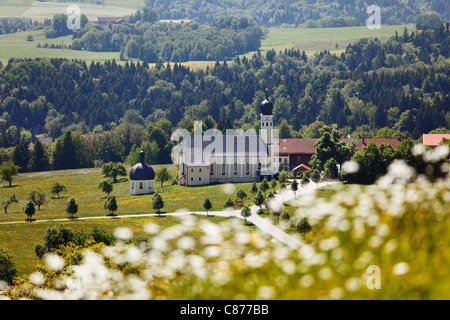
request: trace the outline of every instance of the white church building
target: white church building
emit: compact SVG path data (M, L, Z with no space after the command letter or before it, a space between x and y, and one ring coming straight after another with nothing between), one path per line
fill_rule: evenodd
M190 186L196 186L223 183L256 182L266 179L271 181L278 172L278 144L273 142L278 140L277 130L273 130L273 105L267 98L261 104L261 126L259 135L254 134L235 134L233 130L227 130L227 134L207 137L194 135L184 138L179 160L179 185Z

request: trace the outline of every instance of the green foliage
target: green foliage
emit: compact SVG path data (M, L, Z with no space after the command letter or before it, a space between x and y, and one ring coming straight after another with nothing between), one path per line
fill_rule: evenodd
M236 193L237 198L241 200L245 200L245 199L247 196L247 194L244 189L240 188Z
M438 28L443 22L437 13L433 12L428 12L430 13L424 13L417 16L416 15L415 21L417 30L421 30L432 29Z
M38 210L39 211L42 205L44 205L46 202L46 194L44 191L40 190L33 190L29 193L28 198L28 200L33 202L34 205L37 206Z
M102 190L101 191L107 194L108 197L112 191L114 187L113 185L113 181L112 181L108 179L104 179L98 184L98 188Z
M162 196L158 193L156 193L153 197L152 205L153 209L157 211L158 214L160 214L160 208L161 210L164 206L164 202Z
M188 17L202 24L211 22L218 17L230 15L239 15L252 17L260 25L266 27L286 25L290 26L321 27L340 27L354 25L363 25L368 17L367 8L374 3L368 0L358 1L351 0L339 1L335 0L323 2L311 1L296 1L282 2L274 0L250 0L243 3L239 1L226 1L202 2L200 11L196 0L183 1L185 0L158 1L146 0L145 2L148 7L158 12L160 19L181 19ZM377 3L382 9L383 24L396 24L411 23L417 14L431 10L441 13L444 19L450 19L446 1L439 1L414 0L406 2L381 1Z
M32 216L35 214L35 207L32 201L28 201L25 205L23 209L24 212L27 217L27 220L30 221L31 221Z
M115 216L114 215L118 208L118 205L116 199L117 198L113 195L109 195L105 201L104 204L104 208L110 212L109 215Z
M14 279L17 274L17 270L15 266L13 258L6 250L0 249L0 280L6 281L7 283L12 284L13 279Z
M302 217L298 223L297 223L296 227L297 231L303 234L306 233L310 232L312 229L311 225L310 225L308 220L306 217Z
M318 187L318 184L321 178L321 176L320 172L316 169L312 171L311 175L311 179Z
M265 198L262 192L260 191L259 191L254 198L254 204L260 207L260 211L262 208L262 204L263 206L265 202Z
M357 152L352 158L352 161L358 162L359 168L358 172L344 175L344 179L351 183L370 184L375 182L378 178L386 173L388 165L395 159L395 151L391 145L385 144L383 143L378 146L372 142L361 152Z
M162 61L183 62L192 60L196 61L229 59L238 54L242 54L249 51L255 51L259 49L263 35L261 28L250 18L243 18L223 17L214 21L209 25L200 25L196 22L187 22L182 24L157 22L152 18L150 22L135 18L130 18L128 23L117 25L103 26L88 24L80 30L74 33L73 48L78 50L101 51L113 51L122 53L122 58L141 59L148 63L156 63ZM143 10L136 12L137 15L142 15Z
M230 197L228 200L227 199L223 205L223 208L226 209L234 209L235 207L235 203Z
M206 211L207 209L207 213L208 215L208 211L212 208L211 200L210 202L209 198L206 198L203 204L203 206L205 209Z
M56 194L59 200L61 192L65 192L67 191L67 187L61 183L57 182L51 186L50 193L52 194Z
M255 182L253 182L251 186L250 191L252 194L256 194L258 192L258 188Z
M336 160L333 158L327 160L324 166L324 170L323 175L325 179L334 179L338 177L338 170ZM303 180L302 178L302 182L303 184Z
M105 163L102 167L102 173L105 177L106 178L112 178L114 183L117 183L118 181L117 177L120 176L126 176L127 172L123 164L119 163L109 162L110 163Z
M165 181L169 181L172 177L170 173L167 168L168 167L163 167L157 171L155 177L157 182L161 182L161 187L162 189Z
M289 177L288 173L284 171L281 171L279 174L278 179L280 183L280 184L285 183L286 183L287 180L288 182Z
M16 165L11 161L6 161L1 163L0 168L0 177L1 181L6 181L9 183L9 187L13 186L12 185L12 182L15 176L18 174L20 167Z
M245 221L246 225L247 223L247 218L251 216L251 211L250 207L246 206L244 206L241 210L241 216L244 217Z
M296 196L296 192L298 189L298 183L296 179L293 179L293 181L291 185L291 188L294 192Z
M343 135L337 130L333 129L328 126L324 126L320 131L321 136L320 140L315 143L316 153L312 157L311 162L313 169L317 169L320 171L325 169L325 165L327 161L333 158L337 163L341 164L347 160L349 160L353 154L355 149L355 145L351 146L347 145L344 141L338 141ZM333 174L333 178L337 176L337 174Z
M37 244L35 247L35 253L37 257L42 258L46 252L55 252L62 249L72 243L78 246L84 246L87 242L88 239L92 239L96 243L103 243L107 245L111 245L115 242L115 238L113 234L108 232L107 231L96 226L89 232L74 230L62 225L58 225L60 226L48 228L45 233L43 244Z
M65 207L66 212L70 215L71 219L73 219L75 214L78 212L78 205L75 199L73 198L72 198L68 200Z
M12 194L14 195L8 196L10 197L5 200L2 200L1 205L3 209L4 207L5 214L7 214L7 211L9 207L12 203L18 203L18 201L16 197L16 195Z
M270 189L270 186L267 180L265 179L264 178L260 185L260 192L261 190L263 194L267 193L265 192Z

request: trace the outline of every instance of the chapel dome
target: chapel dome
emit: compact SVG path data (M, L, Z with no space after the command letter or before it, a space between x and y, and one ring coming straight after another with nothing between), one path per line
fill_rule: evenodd
M272 115L273 105L270 101L266 98L261 104L260 106L262 114L265 115Z
M139 163L132 167L130 171L130 180L139 180L137 181L154 180L155 178L155 173L152 167L145 163L144 160L145 156L145 152L141 150L140 155L140 163Z

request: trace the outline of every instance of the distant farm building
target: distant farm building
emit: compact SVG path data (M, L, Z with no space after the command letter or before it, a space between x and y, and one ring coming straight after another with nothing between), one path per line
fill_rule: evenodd
M159 22L166 23L187 23L195 21L193 20L179 19L175 19L169 20L165 19L167 20L159 20Z
M289 171L304 169L306 167L301 167L302 164L308 167L312 157L316 152L316 147L313 145L320 139L279 139L279 162L284 162L284 170ZM355 139L350 138L348 139L339 139L348 144L355 144L356 148L356 151L360 152L373 141L377 146L383 143L391 145L395 149L397 146L397 139L367 139L369 138Z
M89 16L91 17L87 17L88 21L92 23L99 24L105 24L112 23L117 24L121 23L125 21L123 17L107 17Z
M436 147L440 145L443 141L443 139L450 139L450 134L423 134L423 145L431 147Z

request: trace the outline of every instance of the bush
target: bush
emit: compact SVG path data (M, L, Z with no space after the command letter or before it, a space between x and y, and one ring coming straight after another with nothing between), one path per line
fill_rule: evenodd
M305 217L303 217L298 223L296 227L297 231L301 233L306 233L311 231L312 229L311 225L309 223L308 219Z
M9 283L12 283L12 281L17 274L17 270L14 265L13 258L7 251L0 249L0 279Z

